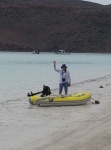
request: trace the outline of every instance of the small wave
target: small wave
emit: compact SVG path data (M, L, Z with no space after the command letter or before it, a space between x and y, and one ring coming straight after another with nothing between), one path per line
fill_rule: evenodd
M8 61L7 62L5 61L1 62L0 61L0 65L29 65L40 64L38 65L49 64L47 65L52 64L52 61L12 61L14 62ZM93 64L95 63L87 62L83 62L69 61L65 61L66 64L90 64L88 65ZM62 64L65 62L61 61L59 62L58 63L58 64Z
M104 79L111 78L111 75L107 75L105 76L93 79L85 80L81 82L75 83L72 84L72 86L78 85L91 82L100 81Z
M72 82L71 87L75 86L74 87L77 85L80 85L86 83L95 82L96 81L100 81L104 79L111 78L111 75L105 75L107 76L100 77L98 78L85 80L81 82L73 83ZM57 91L58 89L59 88L56 88L52 89L52 91Z
M3 105L7 103L14 102L27 100L27 98L25 97L18 99L7 100L2 102L0 102L0 105Z

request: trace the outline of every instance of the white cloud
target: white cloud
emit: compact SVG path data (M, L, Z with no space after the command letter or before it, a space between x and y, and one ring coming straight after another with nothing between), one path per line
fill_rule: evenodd
M85 0L83 1L88 1L97 3L105 5L111 4L111 0Z

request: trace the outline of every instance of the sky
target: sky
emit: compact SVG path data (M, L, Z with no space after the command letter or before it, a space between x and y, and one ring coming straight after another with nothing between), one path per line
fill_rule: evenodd
M111 4L111 0L85 0L83 1L88 1L97 3L105 5Z

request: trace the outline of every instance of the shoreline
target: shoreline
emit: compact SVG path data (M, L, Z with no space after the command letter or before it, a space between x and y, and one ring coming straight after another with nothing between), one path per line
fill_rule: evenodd
M0 146L1 144L0 150L20 150L18 149L25 150L56 150L90 150L109 150L111 147L110 138L111 140L111 114L110 110L111 100L111 94L110 90L111 84L111 75L106 76L98 78L97 79L83 82L74 85L70 88L70 92L74 90L78 92L84 89L84 91L88 91L92 93L92 99L101 101L99 105L95 104L91 104L80 106L76 106L54 107L41 107L33 106L29 105L27 100L10 101L6 103L0 104L2 107L0 129L1 134L0 141ZM105 88L99 88L101 84ZM5 119L4 117L5 114Z
M79 52L71 51L71 53L80 54L80 53L83 54L111 54L111 52ZM2 50L0 50L0 52L5 52L3 53L7 52L11 53L9 52L13 53L17 53L15 52L22 53L22 52L25 53L31 53L36 50L29 51L25 50L26 51L15 51L17 50L13 51L7 50L6 51ZM39 51L40 53L38 54L45 53L55 53L55 51ZM61 54L56 54L59 55L63 55Z
M72 83L70 88L69 86L69 92L70 90L69 95L73 93L75 93L74 90L80 86L91 82L97 82L95 81L99 82L99 79L101 82L102 78L104 81L106 78L110 78L111 76L111 75L104 75L106 76L102 76L97 78L93 78L86 80L78 82ZM23 97L18 98L20 99L16 98L18 99L11 99L13 100L9 99L11 100L5 100L7 101L0 102L0 104L2 104L13 101L20 101L18 100L22 101L22 99L26 99L29 97L25 96ZM52 94L56 94L57 95L58 94L58 90L60 89L57 88L53 88L52 90L51 88ZM76 92L82 92L84 90L79 91L78 89ZM99 89L99 86L98 87ZM53 93L54 92L56 93ZM64 96L64 93L63 94Z

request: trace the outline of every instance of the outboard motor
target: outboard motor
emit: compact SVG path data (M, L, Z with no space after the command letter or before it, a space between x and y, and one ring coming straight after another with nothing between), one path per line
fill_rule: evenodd
M29 97L42 93L41 96L42 97L47 96L51 94L51 91L49 87L44 85L43 86L43 91L35 93L33 93L31 92L26 95Z
M51 91L49 87L44 85L43 88L42 94L41 97L47 96L51 94Z

